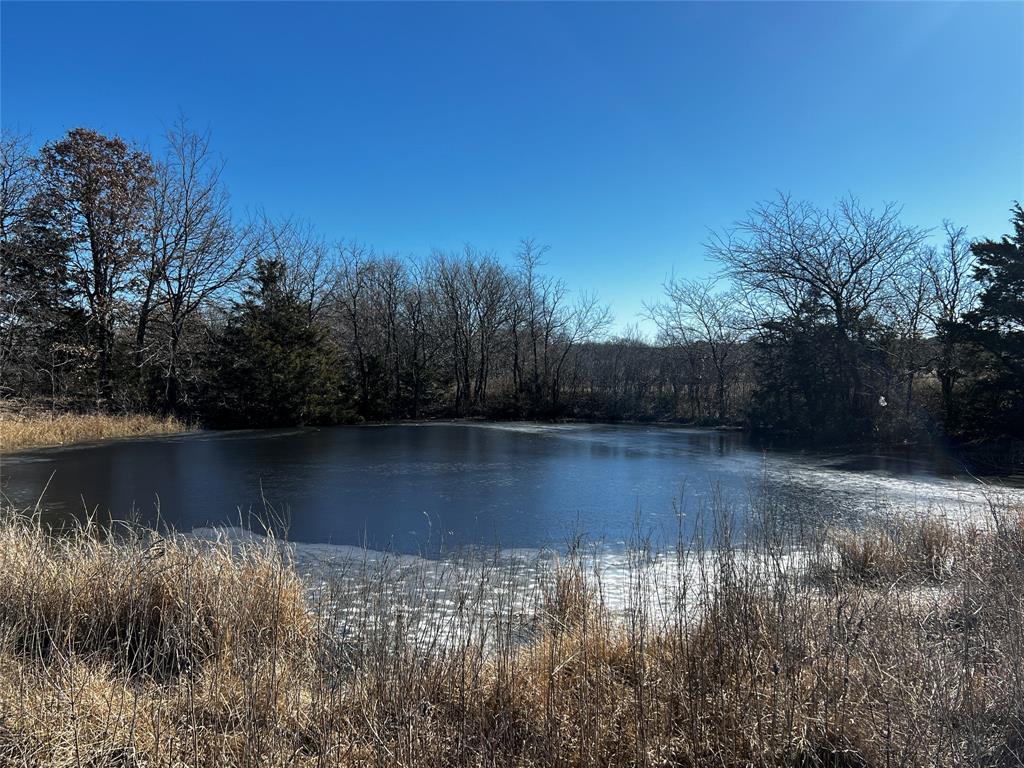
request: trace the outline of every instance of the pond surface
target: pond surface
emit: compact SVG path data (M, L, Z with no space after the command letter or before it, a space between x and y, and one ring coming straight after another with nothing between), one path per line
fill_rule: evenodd
M684 530L710 525L714 508L741 516L754 499L772 498L773 507L797 519L853 521L872 513L911 512L981 513L988 490L940 452L909 451L901 455L768 452L756 448L742 433L654 426L432 423L311 429L210 432L31 451L4 457L0 471L0 489L17 506L34 506L38 498L50 521L92 510L100 516L162 523L183 531L228 525L256 528L286 526L290 541L350 545L430 555L470 546L514 548L558 547L575 533L618 547L639 530L656 538L675 535L681 509Z

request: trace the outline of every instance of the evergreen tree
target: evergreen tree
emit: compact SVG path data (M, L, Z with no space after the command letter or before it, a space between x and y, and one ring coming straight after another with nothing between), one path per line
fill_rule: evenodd
M29 154L23 138L4 134L0 141L0 250L0 396L43 396L53 401L83 394L82 384L90 378L93 362L88 345L87 317L75 297L69 274L69 253L72 245L55 225L37 193L38 183L35 158Z
M848 401L849 380L847 375L850 347L824 319L821 307L810 301L795 316L765 323L755 344L755 386L750 405L750 424L755 431L768 435L822 443L839 443L870 438L875 430L876 413L850 407ZM854 350L859 356L856 363L868 371L866 345L860 335L863 330L858 325L858 342Z
M1011 211L1012 235L1005 235L998 241L987 239L973 244L971 249L977 261L974 276L981 288L977 307L964 317L970 334L979 347L976 363L976 377L972 407L977 426L984 426L990 433L1024 437L1024 208L1016 202Z
M276 260L259 260L254 281L235 306L216 347L216 359L208 400L209 417L213 422L227 426L282 426L334 422L344 418L347 399L343 390L338 355L328 342L322 328L312 323L304 305L294 291L288 290L284 264Z

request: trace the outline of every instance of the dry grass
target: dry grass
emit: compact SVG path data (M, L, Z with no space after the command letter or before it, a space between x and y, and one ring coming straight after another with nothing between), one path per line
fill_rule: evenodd
M937 519L924 519L919 521L901 521L886 527L874 527L864 530L841 530L832 532L830 542L835 554L835 575L841 578L869 583L895 583L908 580L941 581L969 559L977 556L976 547L979 543L976 528L955 532L948 523Z
M28 409L18 409L0 406L0 453L7 453L34 448L64 445L115 438L187 432L191 427L172 416L162 417L143 414L85 414Z
M837 535L790 565L778 541L680 547L675 568L655 578L647 557L632 558L622 611L604 599L610 588L576 549L541 574L535 595L524 589L513 564L481 568L458 592L440 591L423 568L404 566L403 574L365 567L316 588L302 581L290 559L272 542L235 545L127 531L103 541L88 527L54 538L31 519L10 515L0 535L0 766L22 766L1016 766L1024 763L1024 529L1007 521L998 527L962 529L934 522ZM450 597L451 622L431 622L429 613Z

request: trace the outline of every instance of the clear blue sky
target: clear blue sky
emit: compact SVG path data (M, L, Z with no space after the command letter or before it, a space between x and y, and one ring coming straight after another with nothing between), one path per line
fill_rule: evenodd
M852 191L867 202L902 201L908 222L935 227L946 217L967 225L974 236L1004 233L1011 201L1024 195L1024 3L487 4L193 3L33 4L2 2L2 120L5 127L31 131L37 144L81 124L155 146L180 110L211 133L236 205L310 218L331 238L356 238L383 250L423 254L432 247L455 248L468 241L508 257L520 237L531 235L552 246L547 267L577 288L595 289L613 305L618 328L631 323L668 274L706 275L714 269L702 255L708 228L721 228L779 189L823 204Z

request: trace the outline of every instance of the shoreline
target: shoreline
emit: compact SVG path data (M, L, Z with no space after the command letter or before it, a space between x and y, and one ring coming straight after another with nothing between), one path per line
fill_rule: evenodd
M107 414L100 412L87 413L34 409L15 410L6 405L0 408L0 457L38 449L66 447L123 438L151 436L169 436L197 431L196 427L171 416L162 417L143 413Z
M1024 446L1001 439L970 441L942 437L911 442L863 442L832 444L799 439L783 435L768 435L735 424L708 424L662 419L643 420L623 419L608 421L582 419L500 418L485 416L432 416L347 423L296 425L288 427L251 427L232 429L184 421L172 415L162 416L142 412L110 414L99 411L82 412L29 406L18 409L11 403L0 401L0 457L33 450L74 446L117 439L181 435L206 431L242 432L266 429L315 429L345 427L374 427L430 425L475 425L530 424L555 426L650 427L747 435L757 449L790 454L815 453L876 453L898 455L905 452L938 448L955 456L968 472L987 477L1005 479L1016 485L1024 478L1011 470L1024 461Z

